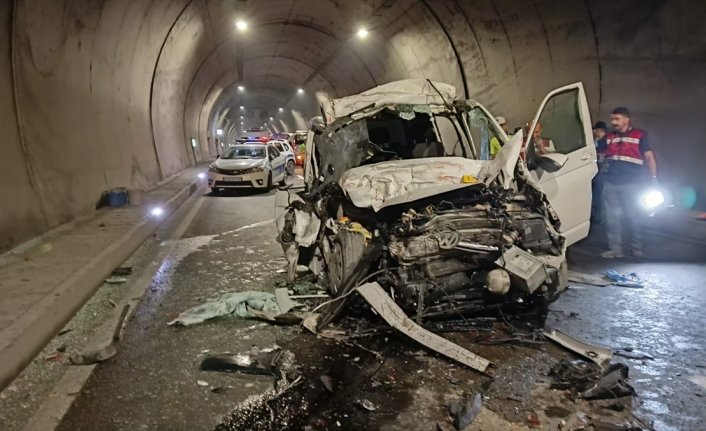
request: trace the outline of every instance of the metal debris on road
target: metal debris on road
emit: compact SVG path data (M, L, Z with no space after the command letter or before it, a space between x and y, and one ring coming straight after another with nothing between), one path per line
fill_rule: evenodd
M547 338L568 349L594 362L602 368L603 368L609 363L613 355L613 350L603 347L589 344L585 342L572 337L558 330L552 330L551 332L543 331L543 335Z
M110 277L105 279L105 282L109 284L122 284L127 282L127 278L123 277L113 276Z
M379 407L367 399L359 399L356 404L368 411L373 412L379 409L377 408Z
M362 285L356 289L378 314L389 324L394 328L423 345L445 356L484 373L491 362L473 353L450 341L430 332L414 323L376 281Z
M132 274L133 268L131 267L119 267L117 268L116 268L112 271L111 276L119 277L123 277Z
M209 383L205 381L201 380L197 380L197 385L202 386L209 386Z
M244 354L230 354L212 355L203 359L200 366L201 371L229 372L258 375L271 375L278 378L281 378L280 364L283 358L284 352L278 347L260 349L254 346L250 351Z
M652 355L630 348L625 348L619 349L614 350L614 354L628 359L641 360L654 360L654 357Z
M327 375L320 375L320 380L324 387L328 392L333 393L334 391L333 386L333 382L331 377Z
M472 423L480 412L482 408L482 395L477 391L474 397L466 396L450 405L449 410L453 417L453 425L458 430L462 430Z
M627 383L629 376L629 369L625 364L617 363L610 364L606 369L602 370L594 364L580 360L571 361L562 360L550 369L550 375L558 379L550 385L554 389L569 390L576 391L579 398L591 400L600 399L614 399L635 394L634 388Z

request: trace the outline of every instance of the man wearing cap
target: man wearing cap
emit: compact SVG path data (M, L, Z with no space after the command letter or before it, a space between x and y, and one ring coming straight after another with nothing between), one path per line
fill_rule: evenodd
M603 182L600 170L603 163L602 157L599 155L598 165L599 171L592 181L592 189L593 193L592 198L591 217L591 221L597 224L601 224L602 220L602 204ZM598 121L593 127L594 145L598 148L605 148L605 139L608 129L606 123L602 121Z
M502 148L502 144L497 136L493 136L490 141L490 155L491 159L495 159L495 158ZM497 116L496 120L506 133L508 133L507 126L507 122L505 118L501 116Z
M656 160L647 139L647 133L643 130L632 127L630 113L627 108L617 107L611 114L612 131L607 133L604 142L600 143L597 150L600 158L604 160L601 171L604 186L603 195L603 202L609 249L600 256L604 258L620 258L624 256L623 241L625 236L629 236L629 253L634 257L642 258L642 235L638 223L642 212L639 206L639 197L650 177L656 183ZM627 229L627 235L623 235L623 224Z

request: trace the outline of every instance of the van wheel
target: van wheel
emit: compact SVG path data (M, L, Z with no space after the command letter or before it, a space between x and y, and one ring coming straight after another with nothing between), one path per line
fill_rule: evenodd
M220 195L220 190L216 188L211 188L211 194L212 196L216 196Z
M273 187L273 180L272 173L271 171L268 175L267 184L266 188L269 190L270 189Z
M337 297L340 293L341 288L348 278L351 277L365 250L366 246L363 235L345 230L340 230L332 242L331 255L328 272L329 289L333 297Z
M289 160L286 165L286 170L288 175L293 175L295 171L295 164L293 160Z

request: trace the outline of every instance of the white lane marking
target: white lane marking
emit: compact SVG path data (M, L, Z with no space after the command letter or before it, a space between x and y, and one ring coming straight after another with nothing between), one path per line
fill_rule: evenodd
M267 219L269 220L266 220L248 225L232 230L221 233L221 235L225 235L242 231L248 229L266 225L274 222L276 220L272 219Z

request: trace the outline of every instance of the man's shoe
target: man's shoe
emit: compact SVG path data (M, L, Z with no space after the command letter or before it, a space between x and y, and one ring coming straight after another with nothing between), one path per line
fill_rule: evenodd
M605 259L617 259L622 258L625 256L620 252L612 250L607 250L609 251L602 252L600 256Z

